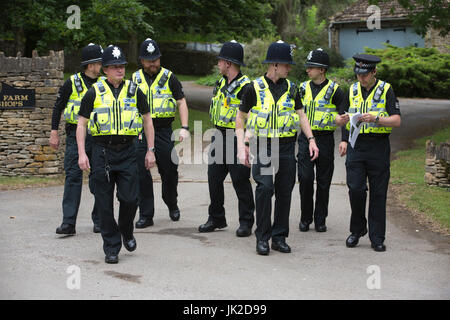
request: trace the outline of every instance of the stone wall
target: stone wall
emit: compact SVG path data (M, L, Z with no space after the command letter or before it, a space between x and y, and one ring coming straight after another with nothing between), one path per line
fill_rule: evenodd
M54 176L62 173L63 169L64 144L65 140L64 127L64 121L61 122L59 130L60 136L60 147L57 152L49 146L49 136L51 129L51 119L52 111L58 90L63 83L64 56L63 51L50 51L49 56L39 57L34 50L32 58L21 57L19 52L18 57L5 57L4 53L0 51L0 81L17 88L28 89L35 89L36 109L0 110L0 175L9 176Z
M446 188L450 188L450 139L438 146L432 141L428 140L426 143L426 156L425 175L424 179L427 184Z

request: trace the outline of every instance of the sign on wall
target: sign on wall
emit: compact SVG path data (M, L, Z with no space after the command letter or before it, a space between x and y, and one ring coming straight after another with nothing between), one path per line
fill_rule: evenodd
M35 108L35 89L18 89L11 86L1 81L0 86L0 110L11 109L22 109Z

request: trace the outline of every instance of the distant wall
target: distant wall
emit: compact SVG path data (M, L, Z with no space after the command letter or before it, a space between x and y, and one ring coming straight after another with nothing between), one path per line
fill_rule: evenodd
M64 56L63 51L50 51L49 56L38 57L37 52L33 51L33 58L19 57L7 57L0 51L0 81L17 88L28 89L35 89L36 109L0 110L0 175L9 176L53 176L62 173L63 168L64 144L65 140L63 120L60 126L60 139L61 145L58 151L53 150L49 145L49 135L51 128L51 119L52 111L58 90L63 83Z

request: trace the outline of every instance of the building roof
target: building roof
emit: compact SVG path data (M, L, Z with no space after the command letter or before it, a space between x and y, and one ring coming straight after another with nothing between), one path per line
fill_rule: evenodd
M367 18L373 14L373 11L367 12L368 7L371 5L368 0L357 0L356 2L337 14L333 15L330 19L331 22L336 23L353 22L366 21ZM380 9L381 20L385 21L388 20L392 20L407 19L411 11L402 7L396 0L386 1L387 2L380 1L377 5ZM421 7L419 7L414 10L416 12L421 11Z

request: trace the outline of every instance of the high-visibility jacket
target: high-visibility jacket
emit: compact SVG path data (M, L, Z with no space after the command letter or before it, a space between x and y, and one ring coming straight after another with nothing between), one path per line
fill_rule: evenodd
M78 114L80 109L81 101L84 96L88 90L82 78L81 73L78 73L71 76L70 78L72 85L72 92L70 96L66 106L64 110L64 118L67 123L77 124L78 120Z
M91 113L88 128L93 136L116 135L125 135L129 136L138 135L142 128L142 121L137 106L137 85L131 81L126 80L116 100L108 84L103 79L93 84L96 94L93 109Z
M237 98L238 93L240 92L245 85L251 82L249 78L244 75L229 85L228 88L225 88L226 83L226 79L222 77L216 84L210 106L210 118L214 125L227 128L235 128L236 115L242 100Z
M135 72L132 77L133 82L137 84L141 90L147 97L152 118L168 118L175 117L177 103L173 96L172 92L169 86L169 80L172 73L169 69L162 68L153 82L150 87L145 78L143 69L141 69Z
M311 80L308 81L304 82L300 85L300 90L302 97L302 102L312 130L323 131L334 131L336 128L336 124L335 120L338 113L335 105L330 102L339 85L332 81L329 81L327 85L323 87L314 99L311 88Z
M250 111L250 115L247 121L247 129L253 131L256 135L261 137L276 138L290 137L295 136L300 127L299 122L299 117L295 110L295 95L298 90L294 83L286 79L288 87L285 93L275 102L268 85L263 76L253 81L257 99L256 105Z
M350 104L348 112L351 117L356 113L369 113L381 117L388 117L389 115L386 109L386 94L390 87L389 83L379 80L378 80L377 84L365 101L362 96L361 85L359 82L354 83L350 88L349 93L349 100ZM392 131L392 127L388 127L382 126L373 122L371 123L365 123L361 129L359 134L372 133L389 133ZM350 131L350 121L346 127Z

